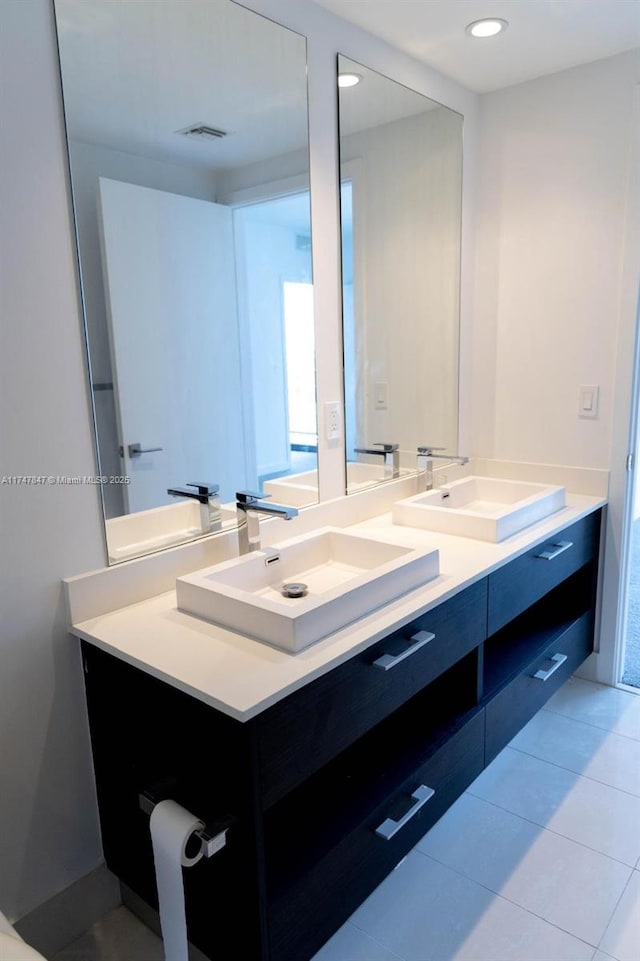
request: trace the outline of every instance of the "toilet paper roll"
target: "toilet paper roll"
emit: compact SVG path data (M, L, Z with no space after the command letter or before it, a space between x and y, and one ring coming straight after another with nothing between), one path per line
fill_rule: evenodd
M187 855L187 844L194 833L204 827L203 822L173 800L164 800L155 805L150 816L150 826L158 895L160 921L166 961L188 961L188 952L183 877L183 867L190 867L198 862L204 854L201 847L194 856Z

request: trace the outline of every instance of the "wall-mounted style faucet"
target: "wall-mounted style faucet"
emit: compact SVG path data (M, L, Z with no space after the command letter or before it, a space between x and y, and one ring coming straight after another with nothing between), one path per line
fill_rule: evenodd
M298 508L266 502L260 498L267 498L271 495L260 494L247 491L236 492L236 508L238 516L238 535L239 553L244 554L260 549L260 527L258 514L265 514L289 520L298 515Z
M168 489L167 493L172 496L193 499L197 500L200 506L200 526L202 533L214 532L222 529L220 505L218 496L219 490L219 485L200 482L189 482L186 487L177 487Z
M437 453L436 452L445 450L445 448L429 446L418 446L417 451L417 467L418 473L425 472L425 490L430 491L433 487L433 459L438 459L445 460L449 462L464 465L468 463L469 458L465 456Z
M393 477L399 477L399 444L393 444L376 442L372 448L354 448L354 453L359 454L379 455L384 457L385 467L391 469Z

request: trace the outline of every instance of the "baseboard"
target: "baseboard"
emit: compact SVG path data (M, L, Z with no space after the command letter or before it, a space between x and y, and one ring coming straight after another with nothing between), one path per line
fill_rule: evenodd
M114 875L102 864L32 911L13 925L24 940L47 958L51 957L82 934L109 911L121 904L120 886Z

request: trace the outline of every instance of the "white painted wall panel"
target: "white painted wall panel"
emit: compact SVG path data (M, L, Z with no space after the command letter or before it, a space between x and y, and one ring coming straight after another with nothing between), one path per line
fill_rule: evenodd
M634 84L640 80L640 56L634 51L482 97L481 107L475 323L473 333L473 453L507 460L558 463L584 467L609 467L616 346L620 316L621 281ZM581 384L600 384L600 416L595 420L578 418L578 389Z
M0 908L11 920L19 917L96 866L101 856L78 645L67 636L60 577L105 564L98 490L91 485L0 485L0 610ZM66 185L66 158L58 93L52 14L47 0L3 0L0 36L0 152L3 172L0 181L2 220L0 267L2 272L0 343L0 475L94 475L95 467Z

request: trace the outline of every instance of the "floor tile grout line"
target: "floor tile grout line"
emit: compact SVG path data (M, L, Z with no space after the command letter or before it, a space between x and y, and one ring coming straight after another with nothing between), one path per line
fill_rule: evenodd
M418 854L437 863L471 882L476 884L493 895L507 902L524 911L534 917L591 947L597 949L598 945L566 929L513 900L502 893L490 887L478 880L434 857L416 849L415 849ZM605 932L611 919L610 917L605 929ZM625 890L628 883L628 880L625 885ZM604 932L600 939L604 937Z
M584 726L588 728L604 732L631 742L637 743L640 739L608 728L605 728L595 725L587 720L555 711L546 704L536 714L547 713L556 717L560 717Z
M623 889L620 895L606 925L598 945L598 949L601 950L600 946L602 943L610 926L612 920L633 878L633 870ZM603 951L606 955L608 952ZM614 958L616 956L609 955Z
M543 761L568 772L585 778L586 779L621 792L631 797L640 798L640 794L626 790L618 786L591 776L580 771L577 771L567 766L551 760L546 757L542 757L538 754L534 754L530 750L526 750L515 746L510 742L508 747L517 752L536 759Z
M504 805L486 798L481 795L475 793L469 788L464 793L493 806L497 809L509 814L545 831L550 834L577 845L593 853L598 854L620 865L634 870L636 861L632 864L624 861L573 837L571 837L561 832L512 810Z
M633 798L640 799L640 795L615 785L602 781L583 772L574 770L548 758L539 755L515 746L511 742L503 748L501 753L510 750L534 759L540 762L565 771L587 782L599 784L609 789Z
M640 795L615 785L604 782L580 771L576 771L546 757L542 757L520 748L516 747L510 743L503 748L501 753L510 750L534 759L543 764L548 764L553 767L559 768L576 777L588 782L599 784L609 789L633 798L640 799Z
M640 688L636 688L632 685L627 686L633 689L631 690L614 685L592 680L573 673L565 683L567 687L576 684L579 686L585 685L589 687L592 694L594 689L603 692L613 691L616 695L620 695L624 697L640 697Z
M547 705L540 710L550 714L583 724L588 727L624 738L634 742L640 742L640 735L636 736L624 733L614 729L593 723L583 718L580 718L570 714L563 713L563 711L555 710Z
M356 930L372 941L377 944L399 961L407 961L407 959L393 950L386 944L375 937L363 928L362 928L350 919L345 923L352 926Z

